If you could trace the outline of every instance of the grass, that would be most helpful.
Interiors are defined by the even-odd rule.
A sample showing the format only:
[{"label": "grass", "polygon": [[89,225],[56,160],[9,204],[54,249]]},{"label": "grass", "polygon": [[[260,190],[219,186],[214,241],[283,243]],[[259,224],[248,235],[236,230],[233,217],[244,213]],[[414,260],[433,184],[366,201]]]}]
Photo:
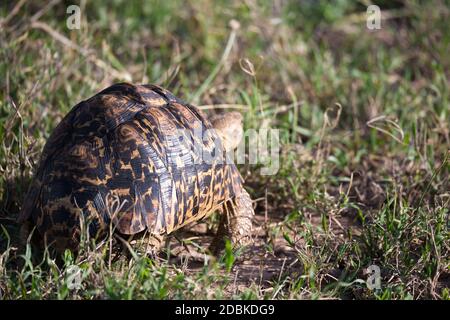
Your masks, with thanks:
[{"label": "grass", "polygon": [[[69,30],[66,26],[66,1],[32,1],[7,2],[0,5],[0,231],[0,297],[4,299],[165,299],[169,298],[304,299],[450,299],[449,225],[450,191],[450,111],[449,4],[445,1],[376,1],[383,11],[382,29],[373,31],[366,29],[366,1],[252,1],[132,1],[81,1],[81,30]],[[236,108],[245,114],[245,128],[279,128],[281,141],[280,168],[276,175],[262,176],[258,166],[243,164],[240,168],[256,206],[255,249],[235,251],[228,248],[221,257],[200,265],[173,258],[174,236],[168,249],[156,259],[139,255],[111,260],[108,245],[95,250],[89,242],[76,258],[67,251],[60,265],[46,255],[36,260],[31,247],[20,248],[18,227],[14,222],[46,139],[61,118],[77,103],[113,83],[125,80],[163,85],[182,98],[206,107]],[[367,267],[377,265],[381,272],[381,289],[370,290],[367,286]],[[200,237],[185,238],[185,233],[175,236],[199,251],[205,246]],[[207,233],[218,223],[216,218],[206,222]]]}]

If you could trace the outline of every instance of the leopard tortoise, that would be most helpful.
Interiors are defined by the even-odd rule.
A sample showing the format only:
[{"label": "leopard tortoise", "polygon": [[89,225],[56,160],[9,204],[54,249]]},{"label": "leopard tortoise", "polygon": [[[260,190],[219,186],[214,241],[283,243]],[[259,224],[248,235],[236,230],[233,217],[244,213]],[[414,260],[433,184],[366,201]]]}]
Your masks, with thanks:
[{"label": "leopard tortoise", "polygon": [[63,119],[50,136],[43,150],[38,167],[25,199],[18,220],[27,231],[36,228],[40,240],[60,252],[67,248],[76,251],[83,231],[91,237],[103,236],[112,230],[119,235],[147,234],[153,249],[157,251],[164,236],[192,222],[200,220],[215,211],[222,211],[222,217],[214,243],[224,243],[220,239],[226,235],[236,246],[248,243],[251,234],[252,218],[254,213],[250,196],[243,187],[243,179],[228,155],[231,149],[236,148],[242,135],[242,116],[235,111],[211,118],[211,123],[202,112],[195,107],[180,100],[167,90],[155,85],[134,85],[126,83],[119,83],[111,86],[90,98],[77,104]]}]

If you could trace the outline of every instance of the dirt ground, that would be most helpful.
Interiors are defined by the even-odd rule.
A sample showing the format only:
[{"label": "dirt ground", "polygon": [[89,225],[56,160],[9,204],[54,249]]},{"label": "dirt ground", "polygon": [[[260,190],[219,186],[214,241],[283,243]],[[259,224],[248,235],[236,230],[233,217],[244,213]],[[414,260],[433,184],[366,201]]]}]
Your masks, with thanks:
[{"label": "dirt ground", "polygon": [[[278,282],[287,276],[295,278],[303,274],[303,267],[298,257],[297,249],[304,245],[304,241],[300,239],[296,241],[294,249],[283,236],[281,232],[271,239],[268,233],[269,228],[282,224],[283,218],[279,215],[266,216],[256,213],[253,226],[253,241],[237,258],[231,271],[233,280],[224,290],[230,295],[256,284],[262,291],[274,291],[274,282]],[[200,251],[208,247],[214,237],[214,233],[208,230],[207,222],[200,222],[177,232],[170,239],[171,257],[168,261],[182,268],[186,274],[191,274],[197,272],[211,259],[216,259]],[[335,223],[331,225],[331,231],[338,237],[343,237],[346,228],[352,223],[350,217],[341,217],[334,219]],[[317,216],[310,216],[311,225],[320,225],[322,219]],[[183,243],[178,239],[189,239],[194,241],[195,245]]]}]

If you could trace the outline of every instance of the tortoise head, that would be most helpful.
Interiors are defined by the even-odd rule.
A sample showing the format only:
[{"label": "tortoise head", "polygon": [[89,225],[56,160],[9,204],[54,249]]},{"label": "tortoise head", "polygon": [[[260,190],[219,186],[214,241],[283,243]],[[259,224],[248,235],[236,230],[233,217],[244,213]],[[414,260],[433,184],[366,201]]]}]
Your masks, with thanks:
[{"label": "tortoise head", "polygon": [[242,139],[243,135],[243,119],[242,115],[238,112],[230,112],[222,114],[213,116],[210,120],[216,132],[221,140],[225,150],[230,151],[236,149]]}]

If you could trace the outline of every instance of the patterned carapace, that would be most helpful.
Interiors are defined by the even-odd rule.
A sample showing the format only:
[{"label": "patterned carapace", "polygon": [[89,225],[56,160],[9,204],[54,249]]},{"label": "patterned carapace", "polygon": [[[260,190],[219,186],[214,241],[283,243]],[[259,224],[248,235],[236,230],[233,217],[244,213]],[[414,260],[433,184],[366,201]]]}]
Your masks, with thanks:
[{"label": "patterned carapace", "polygon": [[[36,174],[25,199],[19,221],[31,221],[49,244],[54,243],[57,248],[76,247],[84,220],[89,227],[89,234],[93,237],[103,233],[112,222],[116,230],[123,234],[136,234],[146,229],[155,234],[166,234],[191,222],[201,219],[216,210],[226,201],[242,193],[242,179],[234,164],[221,161],[198,161],[199,153],[213,151],[217,146],[217,135],[211,129],[211,124],[198,109],[179,100],[166,90],[154,85],[134,85],[123,83],[112,86],[75,106],[58,125],[45,145]],[[111,209],[110,198],[118,199],[120,204]],[[186,136],[182,139],[173,133],[180,129]],[[200,136],[193,133],[199,129],[204,133]],[[202,146],[200,150],[193,145]]]}]

